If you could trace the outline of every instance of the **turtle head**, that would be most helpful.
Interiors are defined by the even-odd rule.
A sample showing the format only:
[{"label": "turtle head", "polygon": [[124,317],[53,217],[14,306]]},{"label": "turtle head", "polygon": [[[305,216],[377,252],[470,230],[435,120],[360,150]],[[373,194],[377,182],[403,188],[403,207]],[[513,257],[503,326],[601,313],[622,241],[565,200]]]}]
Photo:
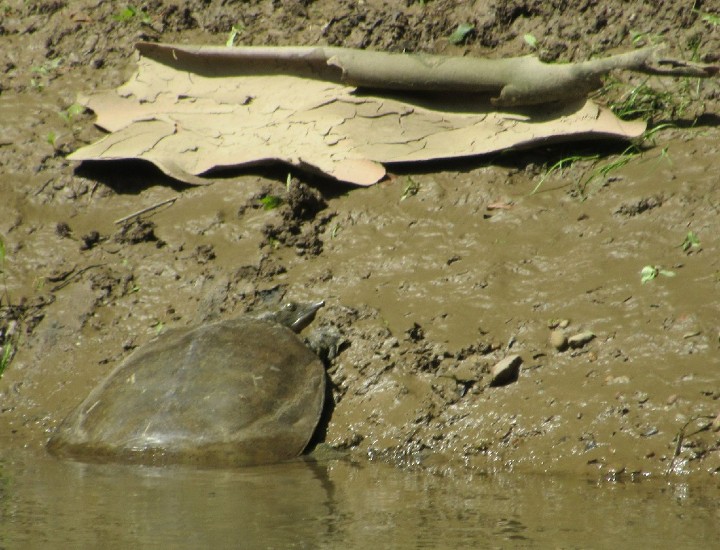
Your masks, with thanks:
[{"label": "turtle head", "polygon": [[272,321],[286,326],[298,334],[313,321],[318,310],[326,304],[323,300],[318,302],[308,303],[285,302],[280,307],[280,308],[274,311],[262,314],[258,318],[265,320]]}]

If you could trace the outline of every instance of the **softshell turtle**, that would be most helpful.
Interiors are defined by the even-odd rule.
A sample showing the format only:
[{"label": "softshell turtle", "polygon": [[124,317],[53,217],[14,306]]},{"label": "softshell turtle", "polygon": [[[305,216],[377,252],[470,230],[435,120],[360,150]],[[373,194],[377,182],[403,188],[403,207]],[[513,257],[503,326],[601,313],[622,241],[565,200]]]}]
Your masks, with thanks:
[{"label": "softshell turtle", "polygon": [[62,423],[48,443],[48,449],[58,456],[97,461],[120,461],[155,465],[177,463],[213,466],[234,466],[272,463],[294,458],[304,450],[319,420],[323,406],[326,375],[321,361],[296,334],[311,322],[323,302],[305,305],[287,304],[276,312],[254,317],[244,316],[194,327],[169,330],[135,352],[110,373]]}]

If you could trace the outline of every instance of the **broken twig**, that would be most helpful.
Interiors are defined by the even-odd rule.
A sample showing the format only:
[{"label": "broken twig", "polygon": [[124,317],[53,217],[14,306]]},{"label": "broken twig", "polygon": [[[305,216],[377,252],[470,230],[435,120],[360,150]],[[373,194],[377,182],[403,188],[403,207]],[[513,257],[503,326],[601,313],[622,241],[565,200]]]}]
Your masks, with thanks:
[{"label": "broken twig", "polygon": [[223,75],[256,74],[291,74],[342,83],[347,85],[378,89],[416,91],[441,91],[494,94],[493,103],[499,106],[533,105],[581,98],[602,86],[601,78],[613,70],[629,70],[653,75],[707,78],[719,74],[720,66],[693,63],[662,56],[663,47],[650,47],[612,56],[575,63],[545,63],[533,56],[497,59],[419,54],[403,54],[334,47],[239,47],[183,46],[142,42],[136,46],[144,56],[203,74]]},{"label": "broken twig", "polygon": [[150,206],[128,215],[124,217],[114,221],[115,224],[121,224],[129,220],[151,211],[159,208],[165,205],[174,203],[178,197],[173,197]]},{"label": "broken twig", "polygon": [[104,266],[106,264],[95,264],[87,266],[77,271],[68,273],[66,278],[59,284],[52,287],[51,291],[54,292],[60,290],[70,284],[74,280],[87,271],[91,269]]}]

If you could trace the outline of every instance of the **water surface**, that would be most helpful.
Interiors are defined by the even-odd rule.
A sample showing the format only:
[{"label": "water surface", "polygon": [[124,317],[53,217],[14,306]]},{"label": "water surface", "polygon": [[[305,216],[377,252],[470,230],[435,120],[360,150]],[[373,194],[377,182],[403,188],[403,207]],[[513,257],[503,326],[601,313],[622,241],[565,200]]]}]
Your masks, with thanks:
[{"label": "water surface", "polygon": [[0,548],[54,547],[59,548],[119,547],[234,548],[565,548],[710,548],[720,533],[720,487],[714,478],[694,485],[681,479],[615,483],[536,475],[505,474],[489,476],[467,473],[445,476],[398,469],[381,463],[303,462],[238,470],[203,471],[186,468],[157,468],[82,464],[18,452],[4,455],[0,463]]}]

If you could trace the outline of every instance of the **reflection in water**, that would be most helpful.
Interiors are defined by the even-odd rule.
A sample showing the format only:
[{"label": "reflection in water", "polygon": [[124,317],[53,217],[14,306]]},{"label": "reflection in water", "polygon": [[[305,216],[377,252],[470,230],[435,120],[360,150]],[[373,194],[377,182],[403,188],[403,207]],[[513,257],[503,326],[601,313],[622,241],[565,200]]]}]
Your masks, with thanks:
[{"label": "reflection in water", "polygon": [[387,548],[476,548],[492,546],[548,547],[625,547],[634,541],[664,546],[670,541],[683,541],[682,548],[705,546],[719,535],[720,487],[716,484],[699,486],[656,480],[624,484],[595,484],[572,478],[507,475],[489,477],[465,473],[447,477],[403,471],[378,463],[356,464],[345,461],[318,463],[303,462],[238,470],[199,471],[186,468],[158,468],[83,464],[14,453],[0,458],[0,547],[50,546],[57,547],[145,547],[159,545],[181,548],[214,547],[259,548]]}]

